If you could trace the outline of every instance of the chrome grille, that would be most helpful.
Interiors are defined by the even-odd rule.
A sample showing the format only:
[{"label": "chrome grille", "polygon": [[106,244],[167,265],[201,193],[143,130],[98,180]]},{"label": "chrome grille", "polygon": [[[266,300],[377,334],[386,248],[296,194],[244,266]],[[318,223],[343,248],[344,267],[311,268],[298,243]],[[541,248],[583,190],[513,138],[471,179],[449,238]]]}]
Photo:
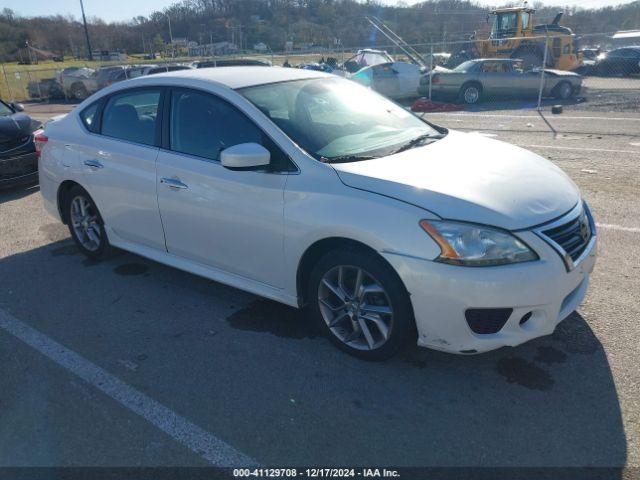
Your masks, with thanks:
[{"label": "chrome grille", "polygon": [[572,219],[562,222],[556,222],[549,228],[539,230],[538,232],[551,243],[554,248],[564,257],[569,269],[573,268],[574,264],[579,260],[587,248],[594,234],[591,218],[587,207],[581,205],[578,210],[578,214],[568,215]]}]

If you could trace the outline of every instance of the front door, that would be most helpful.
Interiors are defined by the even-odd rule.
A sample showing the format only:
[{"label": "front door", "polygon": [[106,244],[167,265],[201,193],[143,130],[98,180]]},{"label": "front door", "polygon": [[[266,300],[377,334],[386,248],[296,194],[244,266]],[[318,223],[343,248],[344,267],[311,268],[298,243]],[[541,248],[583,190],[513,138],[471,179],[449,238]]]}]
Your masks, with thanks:
[{"label": "front door", "polygon": [[496,61],[486,61],[481,64],[480,69],[479,78],[483,86],[483,93],[485,101],[489,101],[510,96],[514,93],[514,78],[508,62]]},{"label": "front door", "polygon": [[[157,162],[157,183],[158,201],[165,233],[167,250],[174,255],[275,287],[281,287],[283,283],[283,195],[287,174],[276,166],[283,155],[258,127],[236,108],[220,98],[208,93],[187,89],[174,89],[171,94],[170,103],[168,145],[160,151]],[[233,170],[223,167],[219,160],[221,151],[231,146],[249,142],[260,143],[270,150],[273,168],[250,170]]]}]

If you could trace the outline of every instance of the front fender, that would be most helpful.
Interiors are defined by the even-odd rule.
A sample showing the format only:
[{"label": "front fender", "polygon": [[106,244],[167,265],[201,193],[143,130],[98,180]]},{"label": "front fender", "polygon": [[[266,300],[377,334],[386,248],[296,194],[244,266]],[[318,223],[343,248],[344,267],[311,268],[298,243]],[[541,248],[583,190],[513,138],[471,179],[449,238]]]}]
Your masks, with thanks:
[{"label": "front fender", "polygon": [[306,251],[317,242],[329,238],[343,238],[361,243],[382,254],[400,254],[430,260],[440,255],[440,248],[419,226],[420,219],[437,219],[435,215],[423,209],[392,198],[346,186],[341,182],[332,168],[326,165],[321,166],[329,168],[319,174],[324,177],[323,188],[314,189],[314,175],[292,175],[288,180],[285,193],[284,214],[285,288],[288,294],[297,295],[297,277],[298,267]]}]

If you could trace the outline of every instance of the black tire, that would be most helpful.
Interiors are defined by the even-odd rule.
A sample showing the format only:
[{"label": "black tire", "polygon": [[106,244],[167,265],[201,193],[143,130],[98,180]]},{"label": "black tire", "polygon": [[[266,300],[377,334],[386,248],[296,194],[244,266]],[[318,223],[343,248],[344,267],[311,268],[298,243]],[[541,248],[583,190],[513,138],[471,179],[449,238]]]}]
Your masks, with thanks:
[{"label": "black tire", "polygon": [[[309,310],[313,318],[327,337],[340,349],[359,358],[371,361],[380,361],[388,359],[397,353],[412,337],[415,341],[416,336],[415,321],[409,295],[397,274],[384,260],[374,254],[363,250],[351,249],[333,250],[321,257],[312,270],[307,287],[307,296]],[[324,275],[339,266],[345,266],[349,268],[359,268],[364,270],[373,277],[384,290],[393,312],[393,316],[387,339],[378,348],[366,350],[355,348],[342,341],[329,327],[322,314],[319,298],[321,283]]]},{"label": "black tire", "polygon": [[71,90],[71,95],[74,99],[78,100],[82,100],[86,99],[89,95],[87,90],[85,86],[81,83],[77,83],[72,85]]},{"label": "black tire", "polygon": [[574,89],[570,82],[566,81],[561,81],[554,89],[554,96],[556,99],[567,100],[572,97],[574,93]]},{"label": "black tire", "polygon": [[[69,229],[72,238],[75,244],[84,255],[93,260],[101,260],[106,258],[111,254],[111,249],[104,226],[104,222],[95,203],[89,194],[81,186],[73,186],[66,194],[63,201],[63,209],[64,219]],[[86,247],[73,225],[72,210],[72,204],[75,198],[85,198],[89,206],[91,215],[95,217],[95,224],[99,230],[99,234],[100,241],[95,249],[90,249]]]},{"label": "black tire", "polygon": [[482,98],[482,94],[483,90],[482,85],[477,82],[471,82],[464,84],[461,88],[458,96],[458,100],[463,103],[470,105],[476,104],[480,102]]}]

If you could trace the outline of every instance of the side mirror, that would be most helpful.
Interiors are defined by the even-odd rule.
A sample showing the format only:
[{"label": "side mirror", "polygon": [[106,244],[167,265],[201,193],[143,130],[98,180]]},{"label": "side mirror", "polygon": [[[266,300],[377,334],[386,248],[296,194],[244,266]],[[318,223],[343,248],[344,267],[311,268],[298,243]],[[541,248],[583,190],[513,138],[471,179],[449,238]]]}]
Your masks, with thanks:
[{"label": "side mirror", "polygon": [[10,104],[13,109],[17,112],[23,112],[24,110],[24,105],[20,103],[15,103],[15,102]]},{"label": "side mirror", "polygon": [[220,153],[221,164],[225,167],[230,168],[247,168],[270,165],[270,152],[261,145],[254,143],[243,143],[227,148]]}]

